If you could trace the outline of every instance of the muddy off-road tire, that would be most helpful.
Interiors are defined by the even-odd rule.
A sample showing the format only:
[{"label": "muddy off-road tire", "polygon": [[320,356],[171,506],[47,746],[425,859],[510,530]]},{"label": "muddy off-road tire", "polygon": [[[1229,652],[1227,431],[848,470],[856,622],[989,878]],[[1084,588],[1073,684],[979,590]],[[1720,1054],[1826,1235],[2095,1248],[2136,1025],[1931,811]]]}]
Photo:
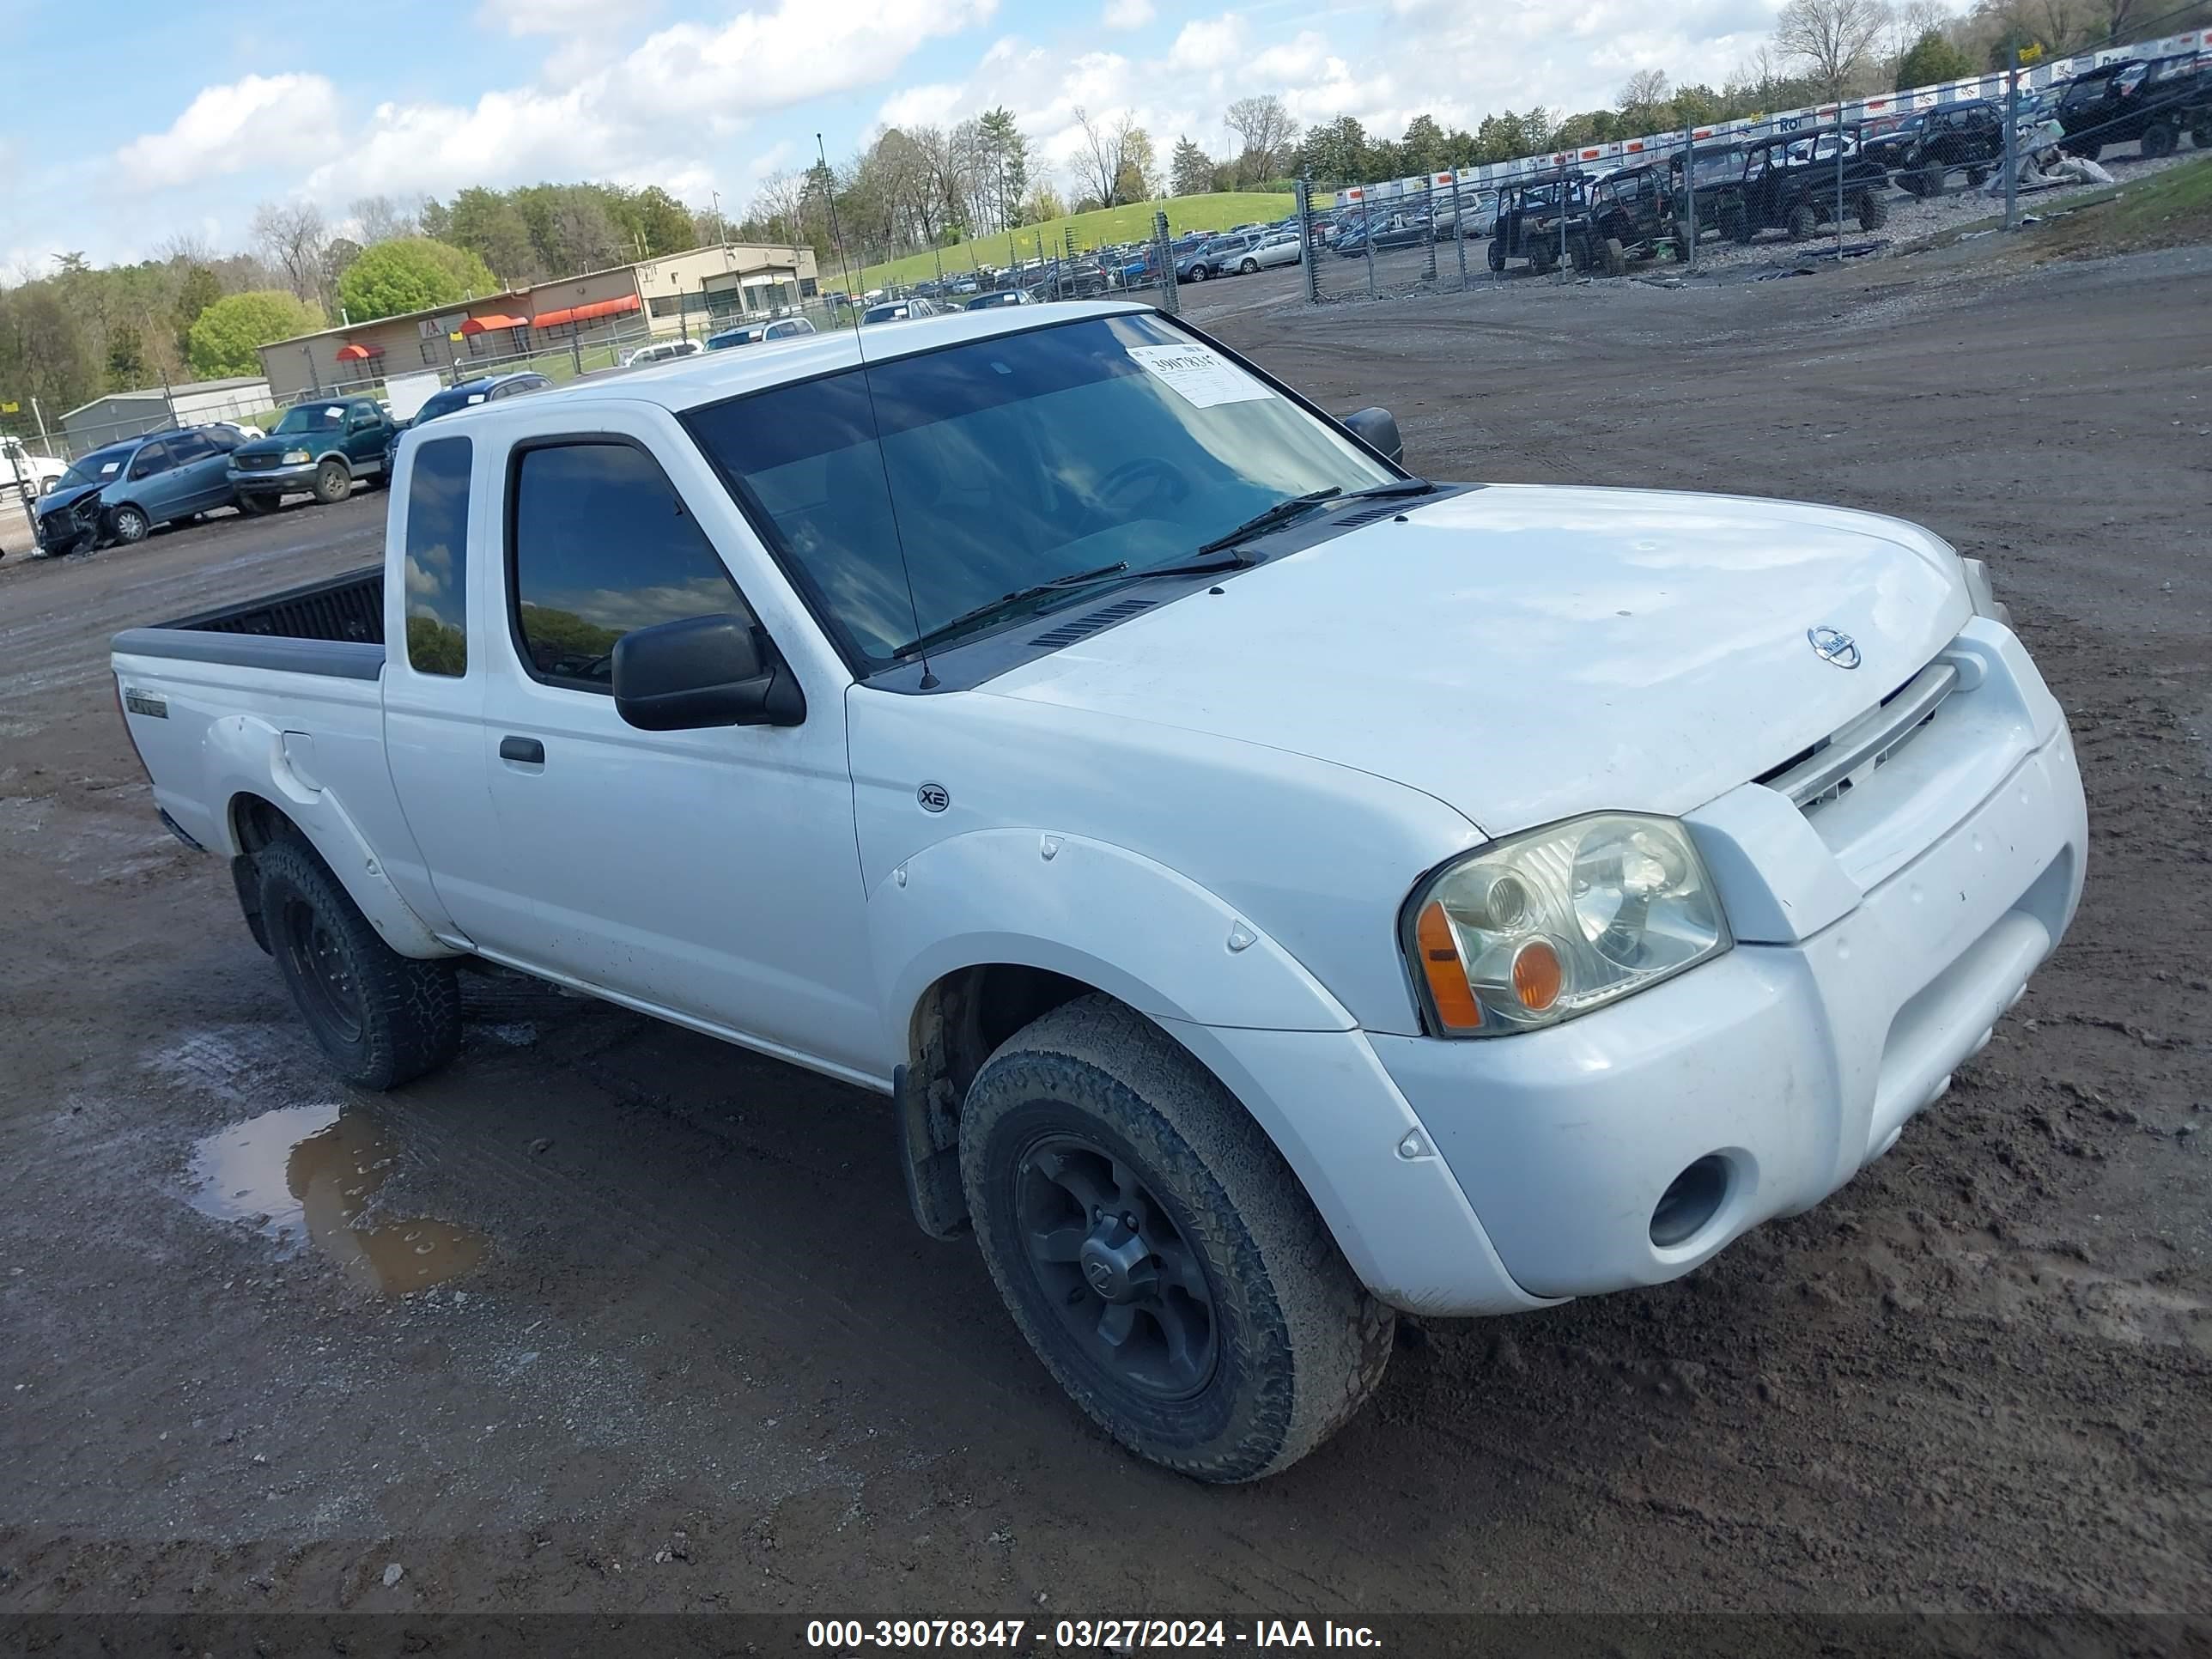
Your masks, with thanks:
[{"label": "muddy off-road tire", "polygon": [[1504,242],[1494,236],[1488,241],[1486,257],[1488,267],[1492,273],[1502,274],[1505,269],[1506,255]]},{"label": "muddy off-road tire", "polygon": [[1888,222],[1888,203],[1880,196],[1870,191],[1859,197],[1856,205],[1856,216],[1863,231],[1870,233],[1882,228]]},{"label": "muddy off-road tire", "polygon": [[1380,1382],[1392,1351],[1395,1316],[1358,1284],[1289,1167],[1240,1104],[1174,1041],[1141,1016],[1108,998],[1090,995],[1051,1011],[1006,1042],[970,1085],[960,1125],[961,1174],[981,1250],[1017,1325],[1052,1376],[1104,1431],[1137,1455],[1206,1482],[1237,1482],[1272,1474],[1299,1461],[1353,1416]]},{"label": "muddy off-road tire", "polygon": [[315,473],[313,489],[317,501],[325,505],[334,504],[348,498],[351,492],[352,478],[349,469],[341,462],[332,459],[323,462]]},{"label": "muddy off-road tire", "polygon": [[1790,240],[1802,242],[1811,239],[1817,234],[1819,223],[1817,214],[1811,206],[1801,204],[1790,210],[1787,225],[1787,232]]},{"label": "muddy off-road tire", "polygon": [[1919,172],[1920,188],[1918,192],[1923,199],[1933,199],[1943,194],[1948,179],[1948,168],[1941,162],[1929,162]]},{"label": "muddy off-road tire", "polygon": [[359,1088],[383,1091],[444,1066],[459,1048],[462,1024],[459,988],[451,963],[403,957],[385,943],[313,851],[300,841],[286,837],[271,842],[253,855],[259,910],[270,946],[302,1018],[342,1079]]},{"label": "muddy off-road tire", "polygon": [[1719,217],[1720,231],[1724,239],[1736,245],[1749,245],[1756,234],[1747,208],[1740,203],[1723,207]]},{"label": "muddy off-road tire", "polygon": [[1612,278],[1622,277],[1626,274],[1627,261],[1623,244],[1616,238],[1607,237],[1602,245],[1602,265],[1605,275]]},{"label": "muddy off-road tire", "polygon": [[2178,146],[2178,132],[2174,125],[2162,121],[2147,126],[2139,141],[2139,152],[2142,156],[2150,159],[2159,159],[2172,154]]}]

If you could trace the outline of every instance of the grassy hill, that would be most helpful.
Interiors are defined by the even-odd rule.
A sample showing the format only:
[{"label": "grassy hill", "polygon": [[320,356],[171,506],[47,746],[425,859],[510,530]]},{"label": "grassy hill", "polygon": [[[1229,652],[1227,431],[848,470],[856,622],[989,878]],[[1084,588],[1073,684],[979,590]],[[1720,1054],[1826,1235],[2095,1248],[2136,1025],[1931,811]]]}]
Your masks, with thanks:
[{"label": "grassy hill", "polygon": [[[1295,202],[1289,193],[1225,192],[1177,198],[1101,210],[1023,227],[1012,233],[1013,260],[1047,257],[1064,249],[1066,232],[1073,227],[1079,251],[1143,238],[1150,234],[1155,212],[1164,207],[1171,232],[1224,229],[1243,222],[1273,221],[1289,215]],[[981,264],[1005,267],[1010,261],[1007,234],[1000,234],[871,266],[856,276],[861,290],[933,279],[939,274],[940,258],[945,274],[970,271]],[[843,271],[832,261],[823,267],[821,281],[825,290],[843,287]]]}]

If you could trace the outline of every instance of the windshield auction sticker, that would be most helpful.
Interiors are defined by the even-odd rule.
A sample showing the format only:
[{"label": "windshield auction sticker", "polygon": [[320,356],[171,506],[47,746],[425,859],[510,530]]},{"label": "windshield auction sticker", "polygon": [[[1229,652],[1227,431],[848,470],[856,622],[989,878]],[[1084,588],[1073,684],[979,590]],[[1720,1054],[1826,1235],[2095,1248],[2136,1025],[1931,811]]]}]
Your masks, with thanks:
[{"label": "windshield auction sticker", "polygon": [[1265,399],[1274,394],[1264,385],[1217,352],[1199,346],[1129,346],[1127,354],[1151,374],[1195,407],[1205,408],[1224,404]]}]

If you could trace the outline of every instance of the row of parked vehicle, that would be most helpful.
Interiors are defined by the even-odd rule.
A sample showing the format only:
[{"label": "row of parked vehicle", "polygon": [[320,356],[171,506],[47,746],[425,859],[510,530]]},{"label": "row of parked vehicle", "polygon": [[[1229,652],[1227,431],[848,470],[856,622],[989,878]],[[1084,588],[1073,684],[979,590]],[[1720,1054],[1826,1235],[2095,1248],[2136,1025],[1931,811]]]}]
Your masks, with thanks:
[{"label": "row of parked vehicle", "polygon": [[368,396],[346,396],[307,401],[287,410],[270,430],[227,422],[167,428],[104,445],[72,462],[36,501],[36,556],[54,556],[143,541],[155,528],[229,507],[252,517],[274,511],[287,498],[303,495],[323,505],[345,500],[358,483],[376,488],[388,479],[400,433],[464,408],[544,388],[551,383],[544,374],[525,371],[471,380],[436,392],[409,418],[398,418],[383,402]]}]

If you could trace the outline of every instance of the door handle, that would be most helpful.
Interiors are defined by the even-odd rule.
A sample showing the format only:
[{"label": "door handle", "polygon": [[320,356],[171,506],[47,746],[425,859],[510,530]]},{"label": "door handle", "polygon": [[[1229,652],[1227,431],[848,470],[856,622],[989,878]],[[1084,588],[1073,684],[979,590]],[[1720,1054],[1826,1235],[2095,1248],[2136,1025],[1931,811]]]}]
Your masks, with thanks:
[{"label": "door handle", "polygon": [[515,736],[507,736],[501,741],[499,754],[501,760],[542,765],[544,760],[544,747],[541,740]]}]

